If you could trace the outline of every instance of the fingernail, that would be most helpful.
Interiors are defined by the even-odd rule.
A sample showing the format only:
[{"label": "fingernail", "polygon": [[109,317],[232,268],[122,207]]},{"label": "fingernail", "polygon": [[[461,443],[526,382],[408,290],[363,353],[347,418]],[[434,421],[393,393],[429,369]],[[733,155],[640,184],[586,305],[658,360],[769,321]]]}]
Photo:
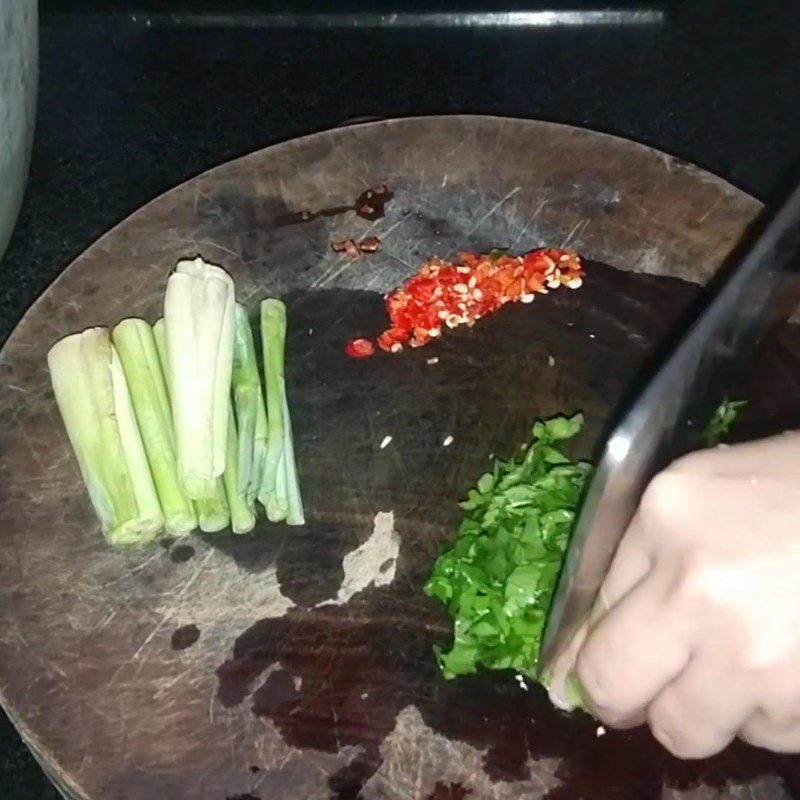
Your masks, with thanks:
[{"label": "fingernail", "polygon": [[583,700],[581,690],[580,683],[577,677],[574,673],[570,673],[561,680],[557,678],[550,684],[545,684],[548,691],[549,697],[554,706],[563,711],[571,711],[577,708],[583,708]]},{"label": "fingernail", "polygon": [[554,678],[555,666],[552,664],[541,672],[538,678],[539,683],[546,689],[549,691]]},{"label": "fingernail", "polygon": [[566,680],[564,686],[564,696],[571,709],[578,708],[588,712],[588,705],[583,688],[577,673],[571,671]]}]

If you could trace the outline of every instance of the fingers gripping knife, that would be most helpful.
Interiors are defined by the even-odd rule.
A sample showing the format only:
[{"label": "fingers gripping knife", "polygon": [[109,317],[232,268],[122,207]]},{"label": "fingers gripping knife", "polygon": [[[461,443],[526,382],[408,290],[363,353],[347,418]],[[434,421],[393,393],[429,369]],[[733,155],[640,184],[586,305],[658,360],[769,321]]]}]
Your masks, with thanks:
[{"label": "fingers gripping knife", "polygon": [[676,456],[696,446],[699,435],[723,395],[730,376],[747,364],[767,330],[790,315],[800,298],[800,190],[798,186],[780,210],[766,222],[697,318],[692,322],[608,438],[573,533],[548,620],[539,661],[540,671],[545,671],[570,640],[581,622],[589,615],[620,540],[634,514],[649,479]]}]

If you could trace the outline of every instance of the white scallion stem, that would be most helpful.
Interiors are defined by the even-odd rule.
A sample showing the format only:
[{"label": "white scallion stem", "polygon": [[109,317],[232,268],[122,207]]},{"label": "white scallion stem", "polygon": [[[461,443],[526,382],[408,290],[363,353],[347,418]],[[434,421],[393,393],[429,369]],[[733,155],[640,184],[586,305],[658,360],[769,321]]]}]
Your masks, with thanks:
[{"label": "white scallion stem", "polygon": [[166,334],[163,316],[154,323],[152,330],[160,365],[161,367],[168,398],[170,398],[170,387],[168,379],[169,374],[168,365],[168,358],[166,346]]},{"label": "white scallion stem", "polygon": [[221,476],[225,468],[235,320],[233,281],[224,269],[197,259],[179,262],[168,280],[165,297],[164,316],[170,392],[178,454],[179,476],[185,493],[196,501],[211,496],[215,490],[215,478]]},{"label": "white scallion stem", "polygon": [[246,310],[238,302],[235,307],[235,332],[233,356],[232,385],[232,393],[238,441],[237,457],[238,483],[239,492],[245,495],[250,494],[259,466],[254,462],[255,452],[255,441],[261,391],[261,384],[253,337],[249,319]]},{"label": "white scallion stem", "polygon": [[172,425],[171,409],[152,329],[148,323],[141,319],[132,318],[121,321],[113,330],[112,339],[123,368],[138,426],[153,479],[164,514],[167,532],[175,534],[186,534],[198,525],[192,502],[182,493],[178,479],[176,449]]},{"label": "white scallion stem", "polygon": [[[258,498],[265,507],[270,518],[279,514],[279,506],[275,497],[278,473],[282,455],[284,442],[282,397],[284,380],[284,355],[286,324],[286,312],[284,304],[280,300],[268,299],[261,302],[260,311],[261,331],[265,376],[268,435],[264,471]],[[273,512],[270,517],[270,506]]]},{"label": "white scallion stem", "polygon": [[287,487],[287,483],[285,455],[282,451],[276,476],[276,488],[267,495],[266,509],[267,517],[271,522],[281,522],[286,519],[288,511]]},{"label": "white scallion stem", "polygon": [[281,301],[269,299],[261,303],[261,329],[264,353],[268,436],[265,469],[259,499],[266,508],[268,518],[272,521],[286,520],[290,525],[303,525],[305,520],[296,467],[290,415],[286,392],[284,372],[286,325],[286,309]]},{"label": "white scallion stem", "polygon": [[[221,476],[214,480],[211,488],[202,499],[195,501],[194,505],[200,529],[204,532],[216,532],[225,528],[229,523],[229,512],[224,484]],[[153,332],[160,361],[164,375],[168,374],[168,355],[166,343],[166,330],[163,319],[159,319],[153,326]],[[169,395],[169,384],[167,384],[167,390]]]},{"label": "white scallion stem", "polygon": [[106,328],[92,328],[64,338],[55,344],[48,353],[48,364],[56,400],[92,502],[107,541],[114,546],[138,545],[150,542],[165,523],[136,422],[124,374]]},{"label": "white scallion stem", "polygon": [[268,426],[265,403],[263,393],[259,390],[257,401],[252,470],[247,492],[248,503],[252,505],[255,501],[262,484],[266,463],[268,435]]},{"label": "white scallion stem", "polygon": [[292,427],[287,398],[284,391],[283,401],[284,421],[284,467],[286,476],[288,508],[287,517],[287,524],[294,526],[305,525],[304,511],[297,472],[294,450]]},{"label": "white scallion stem", "polygon": [[165,521],[138,427],[125,376],[119,357],[112,344],[111,351],[111,372],[117,422],[140,515],[140,519],[145,520],[154,534],[163,528]]},{"label": "white scallion stem", "polygon": [[225,529],[230,523],[230,513],[223,478],[219,477],[213,482],[210,493],[195,502],[200,530],[207,533],[213,533]]},{"label": "white scallion stem", "polygon": [[255,526],[255,516],[254,509],[247,503],[245,495],[239,489],[240,483],[238,475],[238,462],[237,455],[239,451],[237,439],[237,433],[233,415],[230,413],[228,425],[227,464],[223,477],[230,514],[231,526],[233,532],[237,534],[250,532]]}]

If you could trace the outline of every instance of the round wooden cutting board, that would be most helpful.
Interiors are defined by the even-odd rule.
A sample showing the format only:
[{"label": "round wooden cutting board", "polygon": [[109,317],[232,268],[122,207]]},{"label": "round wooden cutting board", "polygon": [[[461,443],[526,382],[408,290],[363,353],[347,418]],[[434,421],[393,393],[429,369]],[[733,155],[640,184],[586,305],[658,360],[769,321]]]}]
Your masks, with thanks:
[{"label": "round wooden cutting board", "polygon": [[[689,307],[759,210],[758,202],[703,170],[642,146],[593,132],[547,123],[478,117],[391,120],[344,128],[277,145],[216,168],[158,198],[108,233],[72,264],[28,312],[0,353],[0,681],[2,703],[36,756],[66,796],[83,800],[388,800],[774,798],[800,796],[797,761],[737,745],[710,762],[681,763],[664,754],[645,730],[599,736],[593,720],[555,713],[541,690],[498,673],[446,683],[437,672],[432,647],[447,642],[450,628],[445,610],[420,591],[434,559],[454,534],[458,500],[495,455],[511,454],[537,416],[583,409],[588,425],[575,453],[588,456],[611,411],[676,319]],[[112,552],[102,540],[55,408],[45,362],[46,350],[63,334],[137,314],[153,322],[160,314],[166,277],[178,259],[199,255],[230,270],[240,299],[252,309],[263,296],[282,296],[288,305],[287,379],[309,524],[296,530],[262,523],[251,536],[196,535],[133,552]],[[541,245],[570,246],[588,258],[585,286],[544,295],[415,351],[354,362],[342,350],[349,337],[378,334],[384,321],[382,294],[412,273],[426,256],[503,247],[520,252]],[[765,431],[796,423],[800,405],[800,335],[788,325],[772,340],[745,388],[752,403],[742,431]],[[369,223],[344,209],[365,189],[381,182],[395,193],[384,218]],[[354,261],[331,251],[331,241],[379,236],[380,252]]]}]

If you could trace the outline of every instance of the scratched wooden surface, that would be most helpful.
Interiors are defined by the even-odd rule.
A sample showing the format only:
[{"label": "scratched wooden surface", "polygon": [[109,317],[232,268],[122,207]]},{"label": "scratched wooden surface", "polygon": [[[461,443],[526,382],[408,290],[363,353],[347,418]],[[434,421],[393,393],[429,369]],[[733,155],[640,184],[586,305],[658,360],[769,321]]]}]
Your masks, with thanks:
[{"label": "scratched wooden surface", "polygon": [[[759,209],[756,202],[714,176],[658,152],[611,137],[546,123],[474,117],[449,117],[380,122],[323,133],[278,145],[217,168],[160,197],[115,228],[79,258],[30,310],[0,353],[0,689],[3,705],[42,764],[67,797],[91,800],[163,800],[418,798],[776,798],[800,796],[794,761],[738,746],[713,761],[684,765],[663,754],[644,731],[598,737],[591,721],[558,716],[535,687],[524,693],[511,677],[490,675],[447,684],[437,675],[431,647],[448,639],[447,618],[420,590],[433,558],[452,534],[458,497],[488,462],[488,455],[511,453],[537,415],[582,408],[589,424],[577,450],[587,455],[611,410],[674,320],[689,306]],[[268,294],[284,296],[289,307],[288,378],[309,525],[298,531],[262,524],[250,537],[197,536],[136,552],[112,553],[101,541],[54,407],[44,360],[47,349],[61,334],[133,315],[157,318],[166,276],[176,260],[197,253],[230,269],[245,304]],[[355,363],[342,354],[347,337],[379,332],[383,319],[381,293],[402,280],[428,255],[505,246],[519,251],[541,245],[570,245],[591,259],[586,285],[578,291],[559,290],[414,352]],[[800,395],[800,340],[791,326],[775,338],[750,381],[750,431],[793,424]],[[346,206],[365,188],[381,181],[396,193],[382,220],[369,223],[348,212],[287,225],[295,212]],[[381,252],[354,262],[330,252],[331,240],[379,235]]]}]

